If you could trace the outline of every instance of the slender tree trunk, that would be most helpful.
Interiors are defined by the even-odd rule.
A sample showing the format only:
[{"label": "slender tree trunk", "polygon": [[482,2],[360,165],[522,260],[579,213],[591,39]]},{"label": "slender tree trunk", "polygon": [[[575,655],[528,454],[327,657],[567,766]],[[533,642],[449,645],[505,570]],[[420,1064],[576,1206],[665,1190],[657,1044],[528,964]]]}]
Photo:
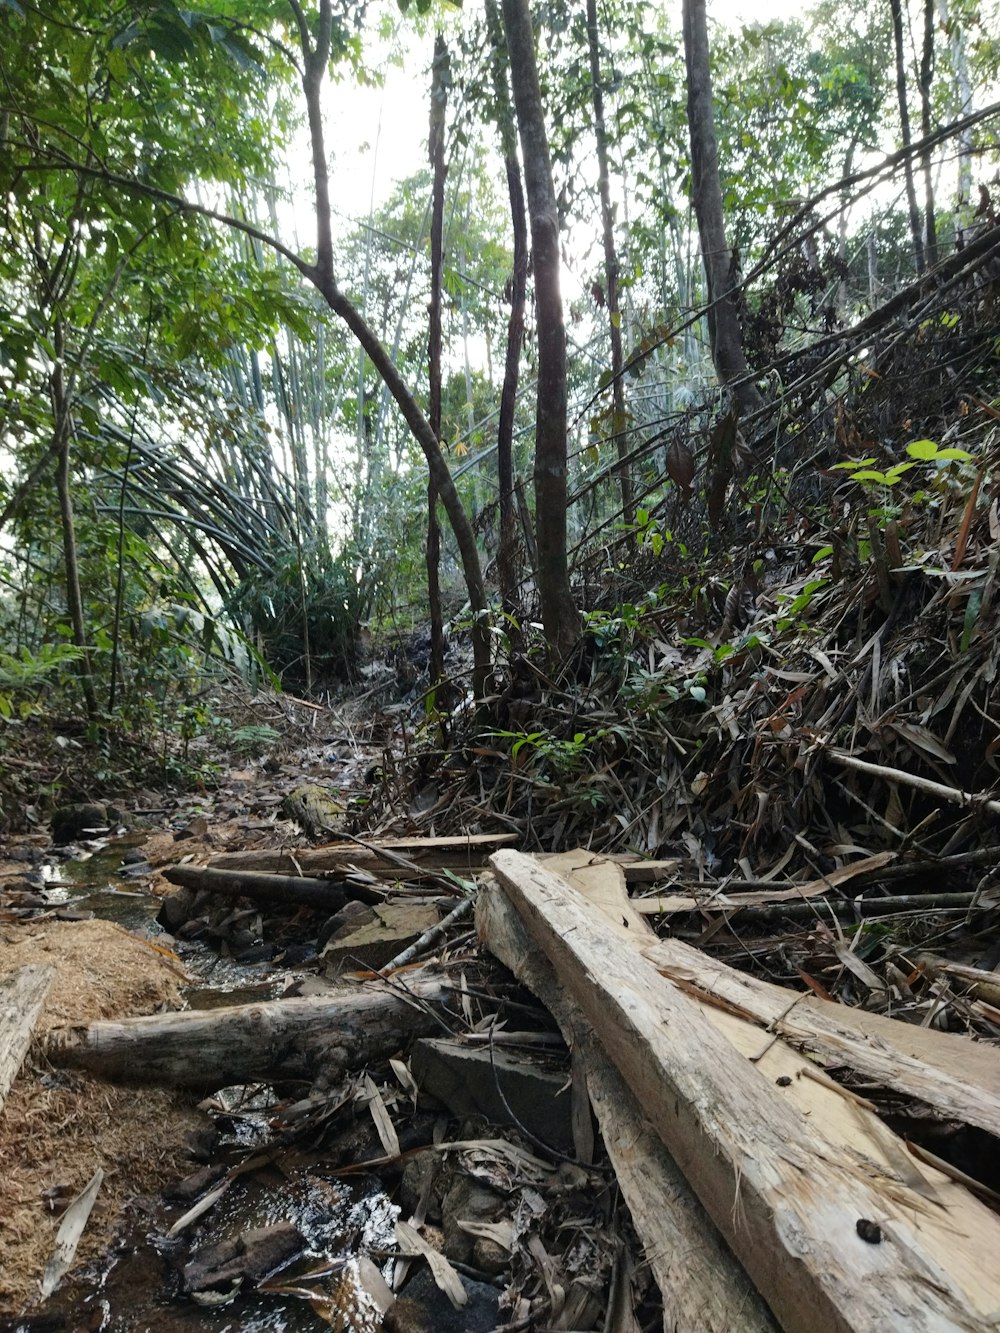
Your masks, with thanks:
[{"label": "slender tree trunk", "polygon": [[320,91],[331,47],[332,0],[321,0],[315,40],[299,0],[288,0],[297,23],[304,61],[303,84],[309,125],[316,196],[317,228],[317,260],[311,266],[294,257],[329,305],[354,335],[397,405],[411,433],[423,451],[430,474],[449,519],[459,549],[472,616],[470,635],[474,654],[473,684],[476,697],[484,695],[491,664],[488,603],[475,535],[435,433],[379,338],[350,300],[341,291],[334,276],[329,174],[324,140]]},{"label": "slender tree trunk", "polygon": [[692,193],[707,284],[709,341],[716,375],[730,390],[739,413],[744,416],[762,407],[762,400],[750,374],[745,355],[737,310],[731,294],[736,274],[736,262],[726,240],[714,116],[705,0],[683,0],[683,31],[688,83],[687,112],[691,145]]},{"label": "slender tree trunk", "polygon": [[67,606],[74,644],[81,652],[78,667],[88,720],[93,723],[98,717],[98,707],[87,640],[85,613],[79,574],[79,567],[71,484],[71,454],[72,434],[69,403],[65,388],[65,336],[62,321],[57,319],[54,326],[53,339],[55,358],[50,380],[57,464],[56,483],[62,530]]},{"label": "slender tree trunk", "polygon": [[573,601],[569,580],[566,533],[567,503],[567,428],[566,339],[560,288],[560,256],[559,223],[536,64],[529,0],[503,0],[502,11],[509,52],[512,85],[522,152],[531,232],[535,291],[538,364],[534,469],[538,558],[537,576],[544,632],[551,654],[564,657],[578,641],[581,620]]},{"label": "slender tree trunk", "polygon": [[[938,0],[938,11],[940,22],[948,34],[952,69],[957,97],[956,119],[966,117],[971,114],[973,107],[973,95],[966,50],[965,30],[963,23],[950,21],[948,0]],[[973,132],[971,127],[966,127],[959,133],[958,191],[957,207],[960,211],[967,207],[971,199],[972,183]]]},{"label": "slender tree trunk", "polygon": [[[924,0],[924,27],[919,79],[921,106],[921,131],[924,138],[932,132],[931,91],[934,69],[934,0]],[[922,167],[924,179],[925,207],[924,229],[925,255],[928,266],[933,266],[937,259],[937,243],[934,190],[932,172],[932,151],[929,147],[924,150],[922,157]]]},{"label": "slender tree trunk", "polygon": [[507,183],[513,233],[513,272],[510,287],[510,312],[508,324],[504,375],[497,432],[500,531],[497,568],[502,608],[514,620],[518,610],[518,580],[515,566],[517,520],[513,457],[513,436],[521,353],[525,326],[525,301],[528,261],[528,230],[523,186],[516,148],[516,136],[507,75],[507,54],[496,0],[486,0],[487,27],[493,51],[492,70],[497,115]]},{"label": "slender tree trunk", "polygon": [[[897,99],[900,118],[901,146],[908,151],[912,142],[907,95],[904,40],[902,16],[902,0],[890,0],[894,40]],[[908,153],[904,160],[904,176],[911,236],[917,273],[922,274],[925,268],[925,256],[921,228],[921,222],[914,182],[912,158]]]},{"label": "slender tree trunk", "polygon": [[610,192],[609,163],[600,66],[599,35],[596,0],[587,0],[587,20],[595,135],[599,174],[599,192],[601,204],[607,306],[612,354],[613,432],[619,459],[618,471],[624,522],[631,527],[634,521],[634,498],[628,459],[629,449],[623,375],[623,358],[618,286],[619,266],[616,250]]},{"label": "slender tree trunk", "polygon": [[[448,54],[444,38],[439,32],[435,41],[432,77],[429,137],[429,155],[432,171],[431,257],[428,350],[429,398],[429,424],[440,441],[442,417],[442,284],[444,196],[447,171],[444,148],[447,95],[447,74]],[[428,517],[426,543],[426,562],[431,644],[429,671],[432,685],[437,683],[444,674],[444,637],[440,582],[441,532],[437,515],[437,490],[433,477],[428,482]]]}]

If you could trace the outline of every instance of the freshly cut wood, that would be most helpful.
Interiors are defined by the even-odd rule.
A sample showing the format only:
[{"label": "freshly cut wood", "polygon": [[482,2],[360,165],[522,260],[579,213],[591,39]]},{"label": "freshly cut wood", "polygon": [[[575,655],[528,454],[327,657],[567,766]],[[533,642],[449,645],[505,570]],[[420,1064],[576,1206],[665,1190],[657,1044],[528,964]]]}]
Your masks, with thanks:
[{"label": "freshly cut wood", "polygon": [[34,1028],[43,1007],[45,999],[56,975],[55,968],[31,963],[0,980],[0,1111],[19,1071],[30,1044]]},{"label": "freshly cut wood", "polygon": [[515,910],[501,892],[494,889],[479,893],[476,918],[481,943],[516,975],[548,1009],[585,1070],[587,1089],[615,1174],[664,1303],[664,1333],[771,1333],[778,1327],[744,1270],[740,1267],[596,1037],[577,1005],[566,996],[545,956],[532,942]]},{"label": "freshly cut wood", "polygon": [[434,878],[443,868],[466,874],[485,868],[487,857],[495,850],[516,841],[515,834],[482,834],[478,835],[379,840],[362,844],[352,841],[341,841],[314,848],[235,852],[221,855],[210,861],[211,868],[234,870],[254,870],[285,875],[316,874],[324,872],[333,877],[343,877],[356,867],[384,877],[399,878],[401,867],[393,855],[413,863],[426,875]]},{"label": "freshly cut wood", "polygon": [[[827,1068],[850,1068],[875,1084],[911,1097],[944,1118],[958,1119],[1000,1136],[1000,1049],[961,1035],[941,1032],[789,990],[729,967],[678,940],[657,940],[638,909],[640,902],[628,897],[618,865],[591,853],[577,851],[544,860],[545,868],[558,872],[607,918],[608,926],[639,946],[660,972],[708,1003],[722,1005],[765,1028]],[[956,974],[993,979],[1000,993],[1000,976],[954,967]]]},{"label": "freshly cut wood", "polygon": [[261,904],[275,903],[299,905],[333,913],[342,909],[349,898],[371,904],[383,901],[384,894],[375,892],[363,885],[352,884],[349,892],[342,883],[315,877],[220,869],[190,865],[171,866],[162,873],[169,883],[197,891],[204,890],[217,895],[232,898],[245,898]]},{"label": "freshly cut wood", "polygon": [[778,1037],[763,1037],[757,1026],[718,1008],[710,1011],[669,981],[567,883],[517,852],[499,852],[491,859],[497,876],[534,942],[549,957],[559,984],[578,1005],[707,1211],[788,1333],[874,1333],[905,1328],[911,1333],[972,1333],[1000,1320],[999,1220],[963,1187],[914,1160],[861,1099],[845,1091]]},{"label": "freshly cut wood", "polygon": [[405,990],[375,982],[318,997],[287,999],[201,1011],[190,1011],[54,1028],[49,1032],[44,1051],[52,1064],[86,1069],[114,1082],[153,1083],[211,1089],[232,1084],[311,1077],[321,1063],[360,1066],[396,1053],[414,1036],[440,1031],[440,1012],[452,994],[443,976],[408,979]]},{"label": "freshly cut wood", "polygon": [[697,998],[726,1005],[826,1067],[851,1069],[876,1085],[911,1097],[943,1117],[963,1121],[1000,1137],[1000,1049],[957,1034],[942,1033],[789,990],[737,971],[678,940],[664,940],[643,946],[642,953],[659,971]]}]

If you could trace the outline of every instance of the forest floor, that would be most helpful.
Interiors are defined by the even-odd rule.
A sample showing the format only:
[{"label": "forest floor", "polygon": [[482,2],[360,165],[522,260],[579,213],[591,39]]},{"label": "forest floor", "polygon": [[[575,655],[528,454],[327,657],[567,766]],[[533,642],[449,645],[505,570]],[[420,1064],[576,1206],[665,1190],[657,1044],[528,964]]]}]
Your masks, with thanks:
[{"label": "forest floor", "polygon": [[[233,690],[213,736],[151,759],[122,736],[95,758],[78,732],[33,718],[7,728],[2,800],[9,831],[0,853],[0,978],[44,960],[57,968],[31,1053],[0,1117],[0,1166],[12,1188],[0,1224],[0,1328],[178,1329],[275,1328],[411,1329],[653,1328],[664,1324],[654,1265],[608,1161],[614,1143],[581,1137],[578,1072],[551,1012],[479,944],[470,909],[494,883],[488,856],[500,844],[534,855],[573,851],[611,867],[632,894],[625,911],[704,958],[774,987],[908,1025],[944,1068],[937,1033],[990,1053],[1000,1040],[1000,925],[996,596],[1000,527],[993,418],[954,456],[912,459],[923,472],[902,503],[857,504],[861,482],[826,473],[835,498],[809,511],[793,503],[743,544],[720,540],[696,572],[676,540],[593,566],[588,599],[617,609],[590,617],[582,651],[558,672],[528,653],[500,667],[484,710],[436,715],[413,672],[374,662],[354,698],[331,704]],[[137,1092],[99,1074],[108,1031],[85,1026],[145,1014],[153,1025],[183,1003],[212,1023],[220,1002],[253,1006],[261,1033],[277,1020],[266,1002],[306,1005],[362,991],[391,1006],[336,1044],[261,1037],[252,1056],[192,1047],[157,1087]],[[953,1114],[930,1113],[893,1085],[846,1079],[873,1115],[966,1178],[993,1208],[1000,1188],[993,1135]],[[46,1303],[36,1297],[66,1207],[101,1167],[105,1177],[66,1281]],[[62,1061],[61,1025],[92,1045],[90,1070]],[[85,805],[46,810],[36,793],[57,788]],[[185,794],[164,794],[166,770],[188,776]],[[385,1286],[411,1274],[398,1302]]]}]

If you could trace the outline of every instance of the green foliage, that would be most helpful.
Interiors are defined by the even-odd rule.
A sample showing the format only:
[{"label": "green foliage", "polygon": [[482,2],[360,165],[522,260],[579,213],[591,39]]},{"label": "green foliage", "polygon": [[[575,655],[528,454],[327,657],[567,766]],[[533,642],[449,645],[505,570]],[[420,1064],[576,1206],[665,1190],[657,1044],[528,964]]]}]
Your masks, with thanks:
[{"label": "green foliage", "polygon": [[24,644],[16,655],[0,651],[0,717],[8,721],[15,715],[22,719],[41,710],[38,694],[55,677],[65,682],[68,670],[83,657],[83,651],[70,643],[40,644],[34,653]]}]

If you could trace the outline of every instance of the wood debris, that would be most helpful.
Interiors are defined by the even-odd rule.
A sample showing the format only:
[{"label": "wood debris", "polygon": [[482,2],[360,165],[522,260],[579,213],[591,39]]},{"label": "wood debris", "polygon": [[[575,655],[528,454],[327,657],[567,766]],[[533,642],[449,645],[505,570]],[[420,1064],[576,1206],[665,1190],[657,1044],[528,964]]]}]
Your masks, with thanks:
[{"label": "wood debris", "polygon": [[[688,950],[682,958],[652,937],[620,891],[621,871],[612,866],[590,896],[596,866],[562,866],[579,887],[530,857],[502,850],[491,859],[499,885],[486,890],[478,918],[483,944],[496,950],[528,985],[538,984],[539,958],[551,971],[556,988],[576,1006],[707,1213],[784,1329],[806,1333],[876,1329],[971,1330],[993,1326],[1000,1316],[1000,1281],[991,1258],[1000,1243],[1000,1220],[965,1185],[913,1155],[879,1118],[871,1102],[832,1079],[821,1066],[864,1065],[866,1076],[950,1115],[962,1115],[965,1095],[978,1105],[977,1116],[995,1133],[1000,1054],[961,1040],[970,1075],[949,1097],[929,1046],[907,1057],[907,1041],[885,1039],[893,1020],[882,1019],[878,1041],[836,1021],[824,1032],[816,1004],[788,992],[783,1006],[775,1002],[774,988],[722,993],[720,968]],[[515,911],[531,947],[512,949],[502,927]],[[643,1242],[654,1251],[660,1235],[648,1218]],[[831,1046],[816,1063],[824,1039],[840,1046],[836,1058]],[[498,894],[506,899],[506,909],[490,902]]]}]

